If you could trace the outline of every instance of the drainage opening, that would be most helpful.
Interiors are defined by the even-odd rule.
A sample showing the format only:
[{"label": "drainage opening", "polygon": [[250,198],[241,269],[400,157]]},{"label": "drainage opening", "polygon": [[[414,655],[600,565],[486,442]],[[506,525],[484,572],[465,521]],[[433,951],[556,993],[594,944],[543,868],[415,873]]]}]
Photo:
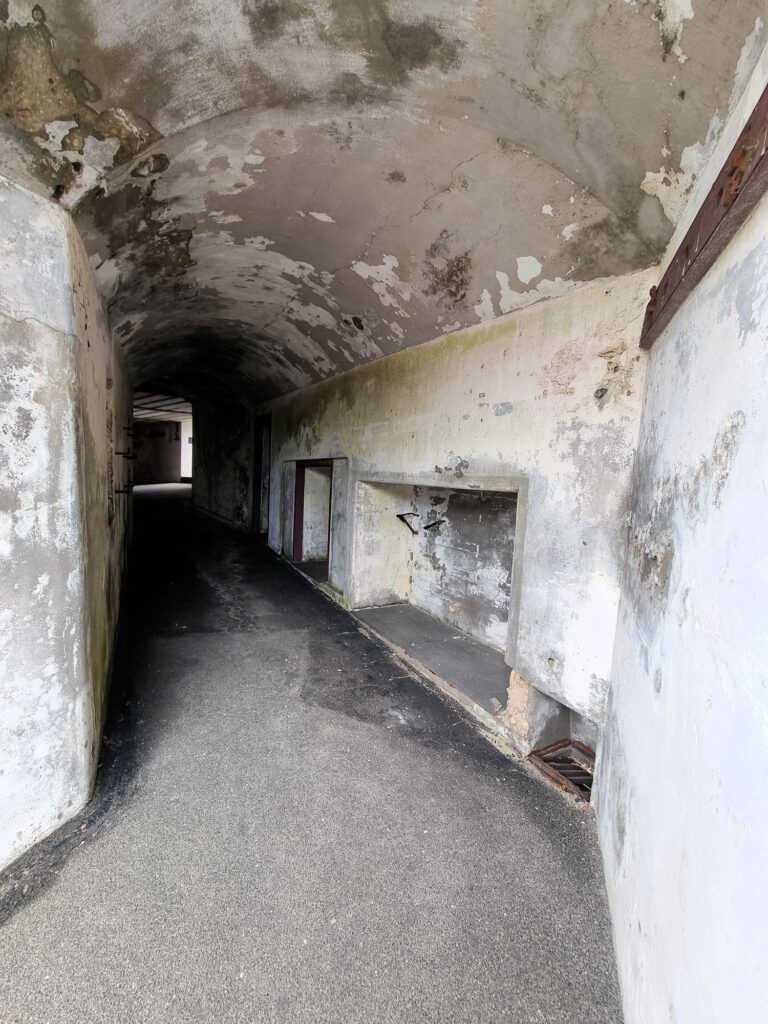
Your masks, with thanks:
[{"label": "drainage opening", "polygon": [[582,800],[588,802],[591,794],[594,772],[595,753],[589,746],[576,740],[564,739],[546,747],[533,751],[528,758],[532,764],[552,781],[563,789]]}]

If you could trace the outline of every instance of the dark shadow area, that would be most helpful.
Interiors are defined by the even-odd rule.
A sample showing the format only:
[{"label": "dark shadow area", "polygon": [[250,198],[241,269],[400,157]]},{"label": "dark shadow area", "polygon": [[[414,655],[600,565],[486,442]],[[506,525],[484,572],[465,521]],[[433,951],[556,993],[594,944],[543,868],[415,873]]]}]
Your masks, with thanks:
[{"label": "dark shadow area", "polygon": [[324,561],[307,561],[294,563],[297,569],[317,582],[327,582],[329,575],[329,564],[327,560]]}]

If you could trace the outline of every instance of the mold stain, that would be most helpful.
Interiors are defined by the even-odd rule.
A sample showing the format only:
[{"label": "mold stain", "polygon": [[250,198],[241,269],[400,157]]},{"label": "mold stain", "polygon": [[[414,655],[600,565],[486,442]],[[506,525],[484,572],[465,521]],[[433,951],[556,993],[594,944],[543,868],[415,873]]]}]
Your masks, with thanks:
[{"label": "mold stain", "polygon": [[425,250],[424,271],[428,284],[425,294],[437,296],[442,303],[452,307],[464,300],[471,284],[471,271],[472,265],[469,249],[450,256],[450,247],[451,233],[443,229],[436,240]]},{"label": "mold stain", "polygon": [[142,279],[151,292],[156,289],[158,281],[170,277],[181,277],[194,263],[189,251],[193,230],[185,224],[183,218],[170,218],[166,216],[166,206],[154,196],[155,179],[145,184],[129,184],[117,192],[106,196],[100,189],[85,198],[78,208],[78,222],[89,220],[97,230],[105,236],[110,259],[120,257],[132,262],[132,253],[140,248],[141,256]]},{"label": "mold stain", "polygon": [[284,34],[288,29],[291,23],[307,17],[310,13],[304,5],[290,0],[282,0],[278,2],[274,0],[242,0],[242,11],[247,21],[254,40],[257,44],[262,41],[277,38]]},{"label": "mold stain", "polygon": [[433,17],[424,17],[416,21],[405,21],[393,17],[385,0],[329,0],[334,17],[333,26],[322,31],[326,38],[336,46],[345,43],[365,58],[367,66],[367,78],[385,88],[401,87],[409,83],[412,73],[432,68],[446,74],[460,66],[463,42],[446,34],[440,20]]},{"label": "mold stain", "polygon": [[460,43],[456,40],[451,40],[442,35],[437,26],[430,18],[415,24],[399,22],[386,18],[382,35],[382,40],[398,71],[398,76],[405,80],[409,71],[425,68],[435,64],[441,71],[446,72],[460,65]]}]

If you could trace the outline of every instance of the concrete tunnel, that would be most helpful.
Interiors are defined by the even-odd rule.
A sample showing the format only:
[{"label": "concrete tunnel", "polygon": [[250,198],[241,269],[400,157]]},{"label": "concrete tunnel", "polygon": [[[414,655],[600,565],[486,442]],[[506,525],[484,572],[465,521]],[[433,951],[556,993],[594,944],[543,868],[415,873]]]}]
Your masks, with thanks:
[{"label": "concrete tunnel", "polygon": [[[766,701],[768,562],[765,529],[768,274],[766,0],[506,2],[502,0],[187,0],[0,2],[0,469],[0,943],[12,968],[0,985],[0,1020],[565,1020],[690,1023],[763,1020]],[[145,850],[134,883],[178,929],[161,934],[130,909],[131,849]],[[88,947],[87,934],[127,966],[108,974],[55,951]],[[348,902],[347,939],[324,939],[314,912]],[[126,923],[118,939],[95,913],[111,892]],[[180,878],[194,892],[200,918],[170,907]],[[262,965],[224,982],[225,962],[253,958],[264,943]],[[193,867],[232,858],[229,889]],[[336,862],[308,821],[322,821],[345,854]],[[365,943],[382,950],[379,967],[360,967]],[[567,957],[584,956],[581,981],[568,981]],[[195,814],[213,849],[185,833]],[[253,894],[266,856],[272,866],[261,897]],[[402,897],[370,895],[371,876]],[[117,799],[130,748],[138,759]],[[172,849],[179,875],[161,873]],[[305,946],[329,951],[304,964]],[[350,751],[340,778],[329,765]]]}]

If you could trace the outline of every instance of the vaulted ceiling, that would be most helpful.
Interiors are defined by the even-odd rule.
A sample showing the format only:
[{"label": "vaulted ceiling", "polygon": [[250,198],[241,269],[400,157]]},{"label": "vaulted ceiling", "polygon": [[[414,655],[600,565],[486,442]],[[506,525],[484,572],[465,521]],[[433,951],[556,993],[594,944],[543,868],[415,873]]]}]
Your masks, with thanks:
[{"label": "vaulted ceiling", "polygon": [[766,0],[451,0],[51,0],[43,5],[0,0],[0,85],[2,172],[73,210],[136,383],[173,377],[189,390],[216,381],[247,387],[256,398],[279,394],[592,280],[651,265],[661,254],[696,175],[765,43]]}]

